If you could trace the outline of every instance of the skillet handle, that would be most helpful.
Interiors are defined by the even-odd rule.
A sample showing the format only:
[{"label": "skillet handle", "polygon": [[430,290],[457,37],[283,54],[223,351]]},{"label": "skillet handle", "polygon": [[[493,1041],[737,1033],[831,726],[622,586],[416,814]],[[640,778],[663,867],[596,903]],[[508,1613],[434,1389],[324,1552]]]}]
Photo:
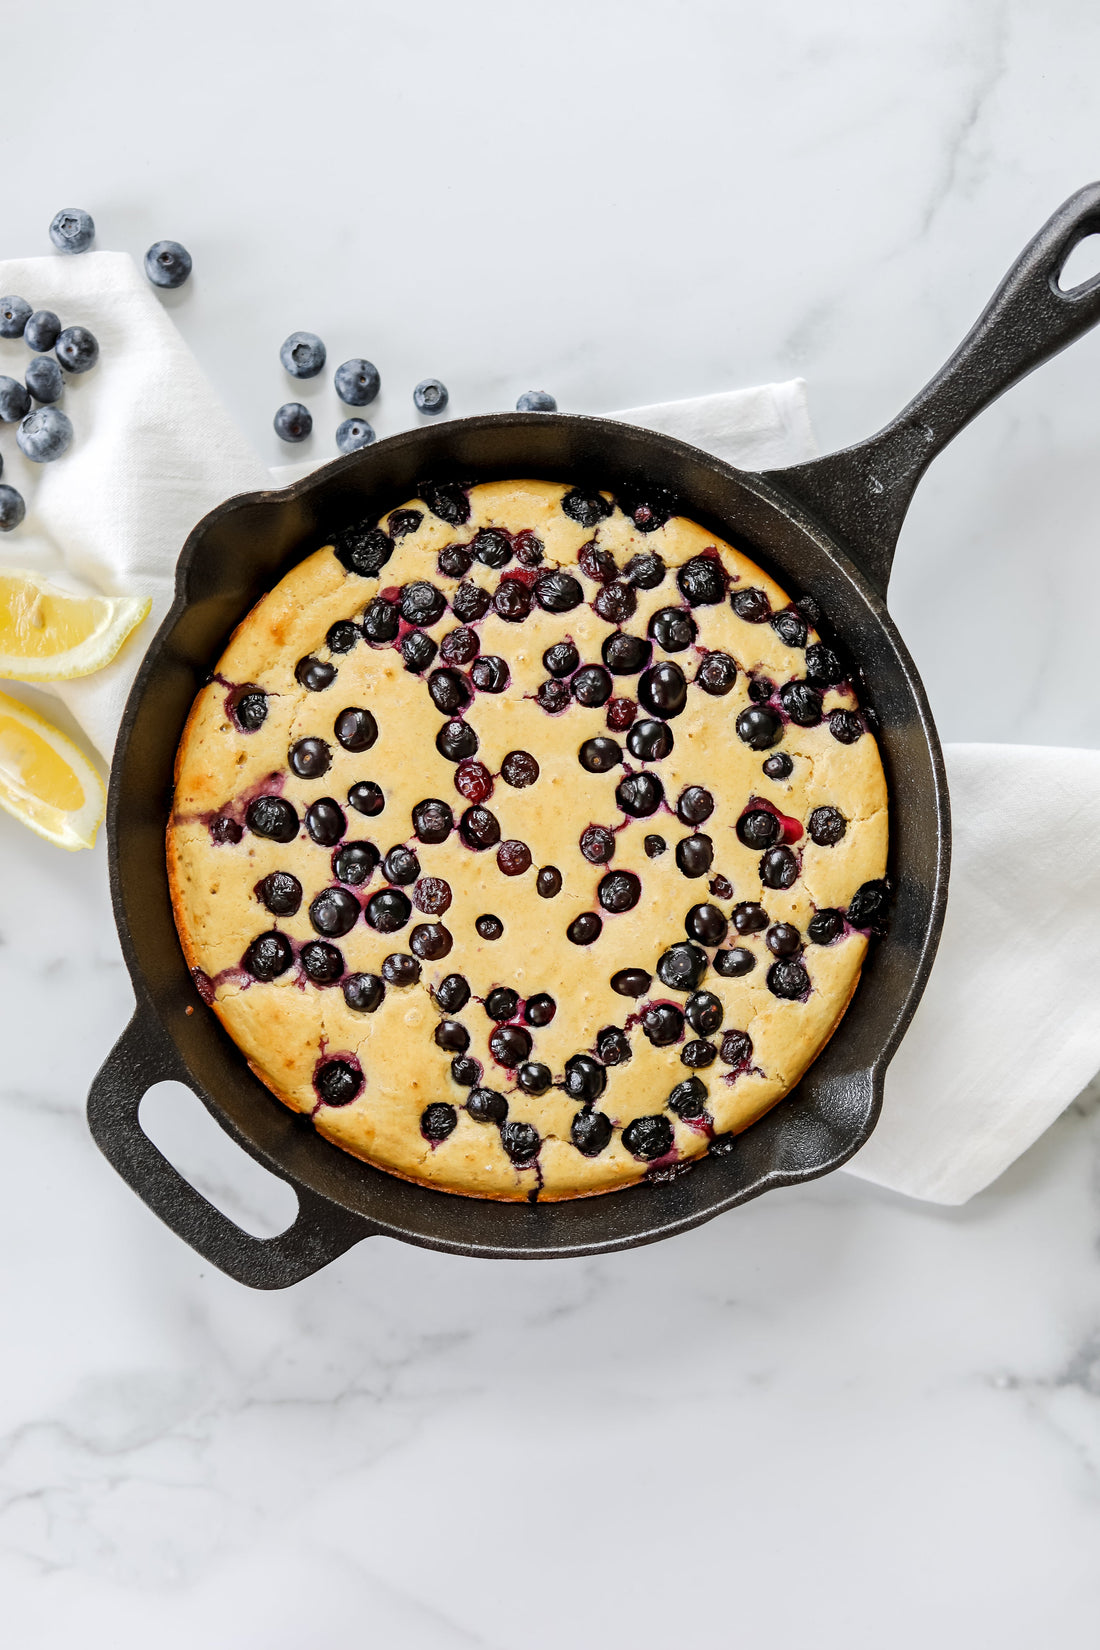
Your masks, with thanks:
[{"label": "skillet handle", "polygon": [[190,1084],[182,1062],[152,1015],[140,1006],[95,1077],[89,1093],[87,1111],[90,1128],[97,1145],[123,1179],[173,1231],[212,1264],[237,1281],[257,1289],[282,1289],[314,1273],[375,1230],[369,1223],[295,1184],[300,1209],[296,1220],[286,1231],[271,1239],[259,1239],[241,1229],[189,1184],[160,1152],[139,1125],[139,1105],[150,1086],[170,1078]]},{"label": "skillet handle", "polygon": [[885,596],[897,540],[913,492],[928,464],[969,421],[1014,383],[1072,342],[1100,319],[1100,275],[1065,292],[1057,283],[1068,256],[1082,239],[1100,231],[1100,183],[1092,183],[1068,199],[1027,246],[961,345],[938,373],[893,422],[865,442],[799,466],[769,472],[764,476],[803,503],[845,546],[877,591]]}]

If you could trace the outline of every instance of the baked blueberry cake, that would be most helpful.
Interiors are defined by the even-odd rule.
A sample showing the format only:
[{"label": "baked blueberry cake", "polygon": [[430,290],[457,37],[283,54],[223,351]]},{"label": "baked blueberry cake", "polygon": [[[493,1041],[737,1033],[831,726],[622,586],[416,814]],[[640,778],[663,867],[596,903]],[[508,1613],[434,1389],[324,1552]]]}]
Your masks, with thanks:
[{"label": "baked blueberry cake", "polygon": [[751,559],[673,510],[673,501],[523,481],[431,486],[385,517],[350,528],[296,566],[245,618],[193,707],[179,751],[167,853],[178,930],[197,988],[270,1090],[336,1145],[396,1175],[461,1194],[512,1200],[585,1196],[676,1172],[704,1154],[736,1150],[736,1136],[790,1091],[841,1019],[886,906],[887,793],[879,752],[841,652],[819,637],[813,601],[794,603]]}]

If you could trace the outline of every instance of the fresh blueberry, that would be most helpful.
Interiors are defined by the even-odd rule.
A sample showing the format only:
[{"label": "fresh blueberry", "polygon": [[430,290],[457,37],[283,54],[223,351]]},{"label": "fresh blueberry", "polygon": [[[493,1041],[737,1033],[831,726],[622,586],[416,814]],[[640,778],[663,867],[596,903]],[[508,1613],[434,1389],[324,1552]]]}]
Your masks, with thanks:
[{"label": "fresh blueberry", "polygon": [[767,985],[772,994],[782,999],[795,1000],[803,998],[810,989],[810,979],[801,962],[792,959],[775,962],[767,973]]},{"label": "fresh blueberry", "polygon": [[31,409],[31,397],[25,385],[17,380],[7,376],[0,375],[0,421],[15,422],[24,418]]},{"label": "fresh blueberry", "polygon": [[467,1112],[475,1121],[501,1124],[506,1121],[508,1113],[508,1102],[502,1094],[485,1087],[473,1087],[469,1095],[466,1105]]},{"label": "fresh blueberry", "polygon": [[419,382],[414,389],[413,398],[416,409],[423,414],[436,415],[444,411],[449,401],[449,393],[445,385],[438,379],[430,378]]},{"label": "fresh blueberry", "polygon": [[94,367],[99,357],[99,344],[94,335],[87,329],[81,326],[71,326],[60,332],[55,348],[55,354],[62,367],[74,374],[82,374]]},{"label": "fresh blueberry", "polygon": [[323,369],[326,361],[326,350],[321,338],[309,332],[299,331],[289,335],[280,348],[280,360],[286,371],[296,378],[307,379],[317,376]]},{"label": "fresh blueberry", "polygon": [[532,1124],[516,1121],[508,1121],[502,1125],[500,1132],[501,1144],[512,1162],[522,1166],[534,1160],[541,1148],[541,1138]]},{"label": "fresh blueberry", "polygon": [[670,989],[687,992],[696,991],[707,969],[708,961],[705,953],[697,946],[689,942],[683,942],[670,947],[659,959],[656,970],[658,978]]},{"label": "fresh blueberry", "polygon": [[290,443],[297,443],[306,439],[311,433],[313,425],[312,413],[302,404],[297,402],[288,402],[280,407],[274,416],[273,425],[276,433],[281,440]]},{"label": "fresh blueberry", "polygon": [[539,896],[545,899],[554,898],[561,890],[563,883],[561,872],[557,867],[549,865],[541,868],[537,874],[536,889]]},{"label": "fresh blueberry", "polygon": [[723,652],[708,652],[699,665],[694,679],[696,684],[711,696],[724,696],[730,692],[736,680],[737,674],[737,667],[733,659]]},{"label": "fresh blueberry", "polygon": [[641,882],[637,875],[628,871],[616,871],[609,873],[602,878],[598,887],[598,900],[603,909],[616,914],[625,912],[634,908],[639,902],[641,895]]},{"label": "fresh blueberry", "polygon": [[26,387],[37,402],[50,405],[59,399],[63,391],[64,383],[61,370],[56,361],[48,356],[39,356],[29,363],[25,375]]},{"label": "fresh blueberry", "polygon": [[652,976],[644,970],[636,968],[619,970],[610,980],[611,988],[618,994],[631,998],[641,997],[648,991],[652,982]]},{"label": "fresh blueberry", "polygon": [[713,961],[716,972],[724,978],[740,977],[752,971],[756,965],[756,958],[753,952],[742,947],[716,951]]},{"label": "fresh blueberry", "polygon": [[685,1011],[688,1022],[700,1036],[709,1037],[720,1028],[724,1015],[723,1007],[719,998],[712,993],[702,991],[694,993],[689,999]]},{"label": "fresh blueberry", "polygon": [[361,407],[369,404],[377,397],[380,387],[380,376],[376,367],[370,362],[362,358],[352,358],[341,364],[335,371],[334,382],[339,399],[347,405]]},{"label": "fresh blueberry", "polygon": [[373,817],[381,813],[385,806],[385,797],[379,785],[372,781],[358,781],[348,789],[348,804],[362,814]]},{"label": "fresh blueberry", "polygon": [[725,916],[717,906],[709,903],[695,905],[689,910],[685,919],[685,927],[688,937],[705,946],[714,947],[721,945],[725,939],[728,931],[728,922]]},{"label": "fresh blueberry", "polygon": [[192,272],[192,259],[190,253],[177,241],[161,240],[150,246],[145,255],[144,264],[146,274],[151,283],[161,288],[174,289],[184,284]]},{"label": "fresh blueberry", "polygon": [[566,934],[571,943],[586,946],[592,944],[598,938],[602,928],[602,919],[594,913],[587,912],[579,915],[567,926]]},{"label": "fresh blueberry", "polygon": [[516,410],[524,412],[557,412],[557,403],[554,397],[546,391],[540,390],[530,390],[520,395],[516,404]]},{"label": "fresh blueberry", "polygon": [[371,973],[353,973],[346,976],[342,983],[343,996],[347,1007],[355,1013],[370,1013],[375,1011],[383,999],[385,992],[384,983],[379,976]]},{"label": "fresh blueberry", "polygon": [[662,660],[645,671],[639,679],[638,696],[640,703],[651,715],[668,719],[678,716],[685,709],[687,694],[687,684],[682,670],[674,661]]},{"label": "fresh blueberry", "polygon": [[479,937],[487,941],[496,941],[502,937],[504,930],[503,922],[493,914],[487,913],[476,918],[475,927]]},{"label": "fresh blueberry", "polygon": [[736,730],[739,738],[753,750],[762,751],[773,747],[783,737],[783,721],[777,713],[764,705],[752,705],[741,712],[737,719]]},{"label": "fresh blueberry", "polygon": [[567,1059],[565,1066],[562,1087],[567,1096],[583,1103],[591,1103],[598,1099],[604,1091],[607,1079],[605,1069],[598,1061],[587,1055],[581,1054]]},{"label": "fresh blueberry", "polygon": [[21,297],[12,295],[0,298],[0,338],[9,339],[17,339],[23,336],[28,322],[32,314],[31,306]]},{"label": "fresh blueberry", "polygon": [[278,977],[290,967],[293,960],[292,948],[285,935],[273,930],[260,936],[250,943],[243,960],[243,968],[256,979],[262,981],[271,981]]},{"label": "fresh blueberry", "polygon": [[27,321],[23,334],[24,341],[31,350],[40,353],[48,352],[54,348],[61,331],[60,319],[54,312],[47,310],[34,311]]},{"label": "fresh blueberry", "polygon": [[49,227],[49,236],[54,246],[63,253],[76,254],[85,252],[91,245],[95,236],[95,224],[90,214],[80,209],[68,208],[57,212]]},{"label": "fresh blueberry", "polygon": [[394,550],[393,540],[379,528],[368,521],[344,528],[335,535],[334,548],[337,558],[348,571],[363,577],[375,577],[389,560]]},{"label": "fresh blueberry", "polygon": [[612,1125],[608,1117],[600,1112],[583,1110],[574,1117],[571,1126],[571,1140],[576,1149],[583,1155],[590,1157],[598,1156],[610,1142],[612,1135]]},{"label": "fresh blueberry", "polygon": [[828,945],[840,936],[844,929],[844,919],[842,913],[835,909],[827,908],[816,912],[809,922],[807,931],[810,941],[817,945]]},{"label": "fresh blueberry", "polygon": [[701,1118],[705,1112],[708,1091],[704,1083],[698,1077],[691,1077],[676,1085],[669,1095],[667,1103],[669,1109],[682,1119],[689,1120]]},{"label": "fresh blueberry", "polygon": [[710,837],[702,833],[698,833],[683,839],[677,844],[675,854],[677,865],[682,874],[690,878],[696,878],[706,875],[710,870],[713,863],[713,843]]},{"label": "fresh blueberry", "polygon": [[832,806],[823,806],[812,810],[808,824],[809,834],[816,845],[824,847],[834,846],[842,840],[847,831],[847,822],[840,810]]},{"label": "fresh blueberry", "polygon": [[340,452],[346,454],[357,451],[373,443],[376,437],[373,427],[362,418],[352,418],[342,422],[337,429],[335,438],[337,447]]},{"label": "fresh blueberry", "polygon": [[643,1161],[653,1161],[664,1156],[671,1151],[673,1143],[673,1131],[668,1119],[660,1115],[637,1117],[622,1130],[623,1145],[634,1157]]},{"label": "fresh blueberry", "polygon": [[36,463],[50,463],[61,457],[71,444],[73,433],[72,423],[63,411],[53,406],[45,406],[25,416],[19,426],[16,437],[19,448],[28,459]]}]

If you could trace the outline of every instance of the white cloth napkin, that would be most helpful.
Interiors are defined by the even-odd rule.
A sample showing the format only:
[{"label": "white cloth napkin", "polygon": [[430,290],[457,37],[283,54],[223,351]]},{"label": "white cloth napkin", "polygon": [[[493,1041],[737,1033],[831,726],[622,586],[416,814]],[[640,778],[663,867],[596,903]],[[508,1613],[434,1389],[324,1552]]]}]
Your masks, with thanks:
[{"label": "white cloth napkin", "polygon": [[[948,919],[929,987],[889,1074],[882,1120],[870,1142],[849,1166],[852,1173],[890,1188],[941,1203],[961,1203],[990,1183],[1046,1128],[1100,1068],[1100,752],[967,745],[946,748],[956,833]],[[0,557],[7,565],[37,568],[74,586],[152,597],[153,614],[106,672],[56,689],[103,756],[109,756],[125,696],[140,657],[170,601],[175,560],[190,529],[207,510],[234,492],[271,486],[272,477],[223,409],[143,274],[125,254],[91,254],[0,263],[0,288],[90,327],[102,343],[100,364],[66,389],[65,403],[77,431],[72,450],[52,467],[27,465],[4,433],[5,478],[25,493],[29,513],[21,529],[0,541]],[[617,417],[688,440],[746,468],[780,467],[813,456],[816,449],[801,380],[620,412]],[[1075,878],[1064,880],[1042,830],[1053,809],[1076,844]],[[21,376],[25,346],[0,340],[0,371]],[[285,481],[315,466],[284,466],[274,479]],[[1038,793],[1045,797],[1042,811],[1023,805]]]}]

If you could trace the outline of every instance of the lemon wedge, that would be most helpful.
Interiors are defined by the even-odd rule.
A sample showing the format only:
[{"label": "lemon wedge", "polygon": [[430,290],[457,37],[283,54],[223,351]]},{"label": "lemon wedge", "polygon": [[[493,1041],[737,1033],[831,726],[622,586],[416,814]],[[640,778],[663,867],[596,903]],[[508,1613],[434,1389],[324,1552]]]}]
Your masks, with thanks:
[{"label": "lemon wedge", "polygon": [[53,725],[10,696],[0,693],[0,806],[44,838],[70,851],[92,847],[105,811],[106,791],[98,774],[78,748]]},{"label": "lemon wedge", "polygon": [[129,634],[150,613],[151,600],[128,597],[80,596],[53,585],[31,572],[0,568],[0,677],[35,682],[65,680],[89,674],[110,663]]}]

